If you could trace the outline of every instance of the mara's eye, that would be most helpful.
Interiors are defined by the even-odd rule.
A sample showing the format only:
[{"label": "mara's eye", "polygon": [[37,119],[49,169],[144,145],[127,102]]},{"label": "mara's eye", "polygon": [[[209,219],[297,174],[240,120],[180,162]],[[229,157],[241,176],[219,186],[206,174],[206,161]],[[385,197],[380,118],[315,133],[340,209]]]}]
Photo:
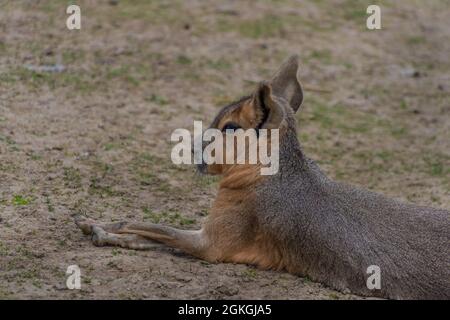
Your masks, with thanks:
[{"label": "mara's eye", "polygon": [[231,123],[228,123],[224,126],[222,130],[223,132],[227,130],[236,130],[241,128],[240,126],[235,123],[229,122]]}]

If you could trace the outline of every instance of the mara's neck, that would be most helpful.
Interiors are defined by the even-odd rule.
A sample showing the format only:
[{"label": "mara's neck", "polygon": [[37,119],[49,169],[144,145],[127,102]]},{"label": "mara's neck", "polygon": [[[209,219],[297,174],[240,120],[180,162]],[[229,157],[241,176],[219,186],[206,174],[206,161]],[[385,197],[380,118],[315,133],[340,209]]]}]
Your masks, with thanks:
[{"label": "mara's neck", "polygon": [[228,167],[224,173],[219,185],[219,189],[225,188],[228,189],[241,189],[252,188],[261,182],[264,177],[261,175],[260,170],[261,166],[257,164],[243,164],[239,165],[235,165]]},{"label": "mara's neck", "polygon": [[307,159],[303,152],[300,144],[298,140],[296,130],[293,128],[288,128],[283,134],[280,138],[279,155],[279,163],[280,173],[287,174],[297,172],[305,169],[305,165],[307,161]]}]

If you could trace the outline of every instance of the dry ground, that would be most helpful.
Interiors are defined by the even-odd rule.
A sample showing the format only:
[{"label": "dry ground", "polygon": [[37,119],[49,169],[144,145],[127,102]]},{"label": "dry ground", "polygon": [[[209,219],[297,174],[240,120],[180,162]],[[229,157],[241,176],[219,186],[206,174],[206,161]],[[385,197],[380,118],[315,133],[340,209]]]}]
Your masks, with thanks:
[{"label": "dry ground", "polygon": [[[184,228],[198,228],[214,197],[217,179],[196,176],[192,167],[172,165],[170,161],[170,133],[177,127],[192,129],[194,119],[209,121],[220,106],[252,90],[254,82],[266,78],[291,52],[301,55],[301,77],[306,88],[303,110],[298,116],[299,136],[306,151],[330,176],[412,202],[450,209],[450,1],[381,1],[383,30],[375,31],[365,29],[366,8],[372,1],[347,0],[315,1],[166,1],[122,0],[74,1],[82,7],[82,30],[70,32],[65,26],[67,1],[44,1],[0,0],[0,298],[212,298],[337,299],[358,298],[330,290],[307,279],[281,273],[259,271],[250,266],[226,264],[211,265],[169,249],[143,252],[106,247],[96,248],[75,226],[70,215],[79,213],[104,221],[128,220],[161,222]],[[82,272],[82,291],[65,290],[66,268],[72,264],[80,265]],[[27,66],[62,64],[66,69],[61,73],[31,72]],[[327,92],[316,92],[312,88],[322,88]]]}]

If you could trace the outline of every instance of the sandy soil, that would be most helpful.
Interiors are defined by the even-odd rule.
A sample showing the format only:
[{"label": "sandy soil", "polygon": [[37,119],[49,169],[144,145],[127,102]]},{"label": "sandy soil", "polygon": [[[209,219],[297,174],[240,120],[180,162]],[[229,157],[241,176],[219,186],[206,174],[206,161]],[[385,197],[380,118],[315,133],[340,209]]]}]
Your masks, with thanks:
[{"label": "sandy soil", "polygon": [[[173,165],[170,161],[170,134],[176,128],[193,128],[193,120],[210,121],[219,107],[249,92],[257,81],[264,79],[291,53],[299,53],[302,63],[301,77],[306,89],[303,110],[298,116],[301,140],[308,155],[316,160],[330,176],[405,200],[450,209],[450,8],[447,1],[382,1],[382,30],[368,31],[365,27],[365,10],[370,1],[349,0],[313,1],[124,1],[78,1],[82,10],[82,30],[70,31],[65,27],[67,1],[0,1],[0,298],[133,298],[353,299],[358,297],[333,291],[309,280],[284,273],[260,271],[250,266],[226,264],[211,265],[169,249],[137,251],[106,247],[96,248],[74,225],[71,215],[82,214],[105,222],[123,220],[160,222],[183,228],[199,228],[216,192],[217,179],[197,176],[191,167]],[[66,290],[66,268],[74,263],[81,267],[82,290]],[[32,71],[35,66],[62,64],[66,70],[56,73]]]}]

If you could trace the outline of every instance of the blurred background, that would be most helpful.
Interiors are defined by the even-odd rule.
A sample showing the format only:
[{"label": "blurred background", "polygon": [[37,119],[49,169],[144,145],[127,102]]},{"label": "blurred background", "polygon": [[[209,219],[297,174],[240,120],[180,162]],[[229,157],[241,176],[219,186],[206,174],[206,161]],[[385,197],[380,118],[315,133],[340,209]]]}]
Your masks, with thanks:
[{"label": "blurred background", "polygon": [[[281,273],[259,271],[249,266],[211,265],[186,256],[172,254],[171,249],[147,252],[95,247],[75,228],[70,215],[79,213],[104,221],[131,220],[164,223],[184,228],[198,228],[214,197],[217,179],[197,176],[190,166],[174,166],[170,160],[170,134],[176,128],[193,129],[193,119],[209,122],[220,107],[252,91],[257,82],[268,78],[283,60],[292,54],[299,54],[301,63],[300,77],[305,89],[303,107],[297,115],[300,140],[305,150],[330,176],[405,200],[450,209],[450,3],[446,0],[419,1],[415,0],[379,1],[352,0],[174,1],[117,0],[78,1],[0,0],[0,298],[284,298],[343,299],[356,297],[335,292],[305,279]],[[65,289],[65,272],[69,264],[78,264],[82,271],[82,291]],[[371,3],[381,6],[382,30],[368,30],[366,9]],[[81,30],[68,30],[66,9],[70,3],[81,7]]]}]

